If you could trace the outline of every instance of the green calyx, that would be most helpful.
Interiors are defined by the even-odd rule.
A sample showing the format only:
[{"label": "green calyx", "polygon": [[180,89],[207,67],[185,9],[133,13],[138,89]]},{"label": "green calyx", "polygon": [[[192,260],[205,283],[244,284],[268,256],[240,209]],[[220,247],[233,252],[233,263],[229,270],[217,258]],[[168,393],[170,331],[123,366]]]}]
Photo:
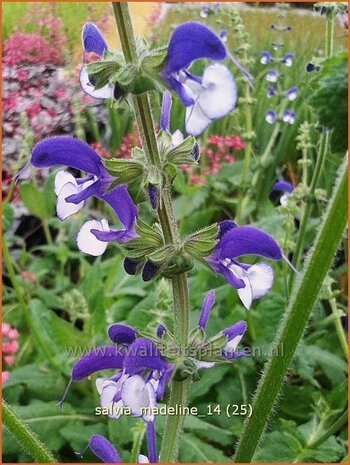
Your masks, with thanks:
[{"label": "green calyx", "polygon": [[199,327],[195,327],[189,335],[189,340],[186,347],[182,347],[178,345],[172,333],[168,331],[161,337],[161,350],[164,357],[172,363],[176,364],[174,379],[180,381],[190,377],[195,380],[199,378],[198,372],[199,366],[198,362],[221,363],[228,361],[223,357],[222,352],[227,342],[227,336],[220,333],[210,339],[206,339],[205,331]]},{"label": "green calyx", "polygon": [[204,228],[189,236],[187,238],[183,246],[184,250],[191,256],[197,259],[201,259],[211,254],[215,247],[217,243],[217,239],[219,231],[219,228],[217,224],[210,225],[212,226]]},{"label": "green calyx", "polygon": [[125,256],[132,260],[140,262],[135,273],[137,274],[141,272],[146,262],[150,261],[157,266],[158,270],[153,279],[161,275],[168,278],[188,271],[194,267],[193,261],[190,257],[184,256],[181,249],[176,248],[174,244],[166,244],[158,224],[150,226],[139,219],[136,225],[136,231],[139,237],[131,240],[123,247]]},{"label": "green calyx", "polygon": [[136,160],[130,159],[125,159],[113,158],[104,161],[104,164],[107,170],[111,175],[116,177],[116,179],[111,185],[109,190],[113,189],[118,185],[128,183],[134,181],[143,176],[145,170],[144,165],[140,162]]},{"label": "green calyx", "polygon": [[176,165],[191,164],[196,164],[199,157],[199,147],[198,150],[198,156],[195,155],[197,143],[195,137],[190,136],[185,139],[178,145],[175,147],[172,145],[167,148],[166,154],[166,158],[168,162]]},{"label": "green calyx", "polygon": [[164,65],[167,53],[167,47],[163,47],[152,49],[150,44],[145,38],[140,38],[137,43],[138,59],[136,63],[126,63],[122,54],[117,52],[107,51],[102,60],[87,64],[87,71],[96,91],[108,84],[115,84],[120,90],[121,97],[126,97],[128,94],[139,95],[152,90],[158,89],[162,86],[158,74]]}]

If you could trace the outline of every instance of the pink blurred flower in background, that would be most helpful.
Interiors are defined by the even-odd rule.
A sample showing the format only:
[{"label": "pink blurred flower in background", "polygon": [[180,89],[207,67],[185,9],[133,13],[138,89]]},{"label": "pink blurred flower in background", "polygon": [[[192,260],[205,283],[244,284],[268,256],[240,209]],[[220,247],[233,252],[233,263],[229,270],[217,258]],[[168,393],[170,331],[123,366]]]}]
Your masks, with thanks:
[{"label": "pink blurred flower in background", "polygon": [[201,161],[200,171],[196,170],[194,172],[193,168],[188,165],[184,165],[182,168],[184,172],[189,174],[189,180],[191,185],[205,185],[207,176],[218,174],[223,164],[233,164],[236,160],[235,153],[245,148],[245,144],[239,136],[231,135],[224,136],[214,135],[210,135],[206,144],[201,151]]},{"label": "pink blurred flower in background", "polygon": [[[3,365],[12,366],[15,362],[15,356],[19,348],[18,340],[19,336],[17,329],[13,328],[8,324],[2,322],[2,359]],[[9,371],[2,371],[2,383],[6,382],[9,377]]]}]

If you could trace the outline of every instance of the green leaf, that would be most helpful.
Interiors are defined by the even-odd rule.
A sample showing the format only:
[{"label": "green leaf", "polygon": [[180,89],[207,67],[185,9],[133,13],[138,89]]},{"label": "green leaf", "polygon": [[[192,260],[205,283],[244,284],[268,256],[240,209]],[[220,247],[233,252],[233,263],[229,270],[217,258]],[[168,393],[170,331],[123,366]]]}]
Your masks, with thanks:
[{"label": "green leaf", "polygon": [[4,231],[10,230],[14,223],[14,212],[12,207],[11,204],[7,203],[3,203],[2,212],[2,223]]},{"label": "green leaf", "polygon": [[180,445],[180,449],[179,454],[181,462],[194,463],[208,463],[212,462],[217,463],[223,463],[232,461],[228,457],[223,454],[222,451],[203,441],[195,436],[191,434],[184,434],[181,439]]},{"label": "green leaf", "polygon": [[263,446],[254,456],[254,462],[264,462],[268,463],[275,462],[294,462],[298,463],[305,462],[315,462],[330,463],[339,462],[346,452],[333,436],[330,437],[317,447],[313,448],[308,448],[308,442],[314,430],[316,424],[312,421],[299,427],[293,422],[281,421],[279,425],[279,430],[267,434],[264,440]]},{"label": "green leaf", "polygon": [[314,372],[316,368],[321,367],[334,386],[336,386],[343,382],[345,378],[347,370],[347,365],[345,361],[337,355],[321,348],[315,345],[302,344],[298,349],[296,356],[295,363],[296,368],[299,374],[316,386],[320,387],[314,377]]},{"label": "green leaf", "polygon": [[51,217],[55,216],[56,210],[56,196],[54,188],[55,182],[56,173],[51,173],[48,177],[44,186],[42,193],[45,199],[47,218],[51,218]]},{"label": "green leaf", "polygon": [[189,430],[203,439],[206,439],[214,443],[217,443],[224,446],[228,446],[232,444],[233,438],[233,434],[229,431],[221,428],[213,424],[203,420],[195,416],[190,415],[185,417],[184,428]]},{"label": "green leaf", "polygon": [[190,398],[192,401],[198,397],[202,396],[209,392],[216,384],[220,383],[227,372],[229,371],[230,367],[229,365],[218,365],[208,370],[202,370],[200,374],[200,380],[191,387],[190,394]]},{"label": "green leaf", "polygon": [[97,434],[107,437],[107,426],[98,422],[97,424],[90,425],[80,424],[77,428],[77,424],[71,424],[61,429],[60,433],[66,440],[70,445],[73,450],[78,452],[83,451],[86,447],[92,435]]},{"label": "green leaf", "polygon": [[89,320],[87,324],[88,330],[92,337],[94,337],[106,331],[107,324],[106,319],[106,310],[104,294],[104,288],[100,287],[89,297],[88,302],[89,309],[91,318]]},{"label": "green leaf", "polygon": [[30,183],[24,183],[20,185],[20,193],[21,199],[25,206],[29,211],[33,215],[41,219],[45,219],[49,217],[45,200],[45,196],[34,184]]},{"label": "green leaf", "polygon": [[34,397],[46,401],[51,401],[54,399],[59,399],[66,386],[66,379],[55,372],[55,376],[49,376],[48,370],[39,365],[29,364],[24,366],[13,369],[9,378],[3,388],[4,397],[7,398],[7,392],[11,391],[18,386],[22,386],[25,390],[25,397],[27,398]]},{"label": "green leaf", "polygon": [[267,434],[264,441],[264,446],[254,455],[253,462],[264,462],[268,463],[281,462],[285,463],[292,462],[297,457],[298,451],[294,449],[288,436],[281,432],[275,431]]},{"label": "green leaf", "polygon": [[348,107],[347,103],[348,87],[348,57],[346,52],[343,52],[327,60],[322,63],[323,67],[322,71],[316,75],[315,80],[317,87],[315,91],[311,96],[310,101],[311,104],[319,114],[320,122],[323,126],[333,130],[331,139],[332,151],[344,153],[347,149],[348,119]]},{"label": "green leaf", "polygon": [[89,337],[87,333],[79,330],[73,326],[73,324],[61,318],[53,312],[50,312],[51,317],[50,322],[53,338],[57,345],[65,349],[75,347],[79,347],[87,345],[91,342]]},{"label": "green leaf", "polygon": [[314,449],[310,449],[304,450],[300,457],[300,462],[310,462],[333,463],[337,463],[346,456],[346,452],[345,448],[340,445],[334,436],[332,436],[326,440],[323,444]]},{"label": "green leaf", "polygon": [[87,64],[87,68],[88,74],[90,74],[94,75],[106,70],[111,69],[113,69],[113,72],[119,71],[118,70],[120,66],[117,61],[111,60],[105,60],[103,61],[98,61]]},{"label": "green leaf", "polygon": [[117,421],[108,421],[108,429],[110,441],[115,444],[122,446],[126,446],[132,443],[133,437],[132,430],[132,426],[134,426],[135,419],[128,415],[124,415]]}]

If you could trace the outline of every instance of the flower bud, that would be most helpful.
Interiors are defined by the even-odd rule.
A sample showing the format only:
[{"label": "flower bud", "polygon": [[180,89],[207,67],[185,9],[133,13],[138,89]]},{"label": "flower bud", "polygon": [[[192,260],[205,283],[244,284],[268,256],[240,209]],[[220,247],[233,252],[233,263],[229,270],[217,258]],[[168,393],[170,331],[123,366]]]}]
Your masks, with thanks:
[{"label": "flower bud", "polygon": [[147,192],[148,190],[148,195],[151,206],[154,209],[152,210],[156,210],[158,209],[159,201],[159,191],[157,187],[151,184],[148,187]]}]

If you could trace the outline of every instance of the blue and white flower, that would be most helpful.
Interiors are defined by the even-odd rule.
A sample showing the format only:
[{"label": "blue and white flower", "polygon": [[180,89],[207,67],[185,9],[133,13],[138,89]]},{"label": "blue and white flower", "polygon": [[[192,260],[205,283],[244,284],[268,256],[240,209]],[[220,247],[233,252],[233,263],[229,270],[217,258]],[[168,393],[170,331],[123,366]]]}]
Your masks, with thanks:
[{"label": "blue and white flower", "polygon": [[297,87],[296,86],[292,86],[292,87],[288,89],[286,93],[286,97],[287,97],[289,101],[294,101],[297,97],[299,93],[299,91]]},{"label": "blue and white flower", "polygon": [[171,37],[169,44],[165,67],[162,73],[164,79],[170,87],[176,91],[186,108],[186,131],[192,135],[199,135],[209,126],[211,122],[224,116],[234,109],[237,101],[237,89],[234,78],[228,68],[223,65],[216,63],[208,66],[204,71],[202,76],[194,75],[188,70],[192,63],[199,59],[206,58],[215,61],[221,61],[229,57],[251,83],[252,77],[227,50],[221,39],[209,28],[201,24],[193,22],[188,22],[177,27]]},{"label": "blue and white flower", "polygon": [[285,54],[281,61],[281,63],[288,67],[291,67],[293,64],[294,58],[294,54],[292,53],[289,53]]},{"label": "blue and white flower", "polygon": [[224,221],[218,224],[220,229],[219,237],[219,241],[211,255],[205,258],[214,271],[223,275],[233,287],[237,289],[240,298],[244,306],[248,309],[250,308],[253,300],[261,298],[269,292],[272,287],[274,276],[272,267],[265,263],[257,263],[253,265],[249,265],[237,261],[237,258],[244,255],[255,255],[262,256],[271,260],[280,260],[283,256],[280,248],[273,238],[265,232],[256,228],[249,226],[238,226],[232,221]]},{"label": "blue and white flower", "polygon": [[77,237],[77,246],[83,252],[95,256],[103,254],[106,249],[108,242],[113,241],[124,243],[136,237],[135,224],[138,217],[138,209],[131,198],[126,185],[121,185],[109,191],[110,185],[115,179],[107,172],[100,157],[89,145],[82,141],[71,137],[60,136],[47,139],[36,145],[32,153],[31,161],[32,165],[38,168],[44,168],[62,165],[88,173],[84,178],[76,178],[70,173],[64,170],[57,172],[55,180],[55,192],[57,196],[57,215],[62,221],[83,208],[85,201],[92,197],[95,197],[106,202],[111,206],[125,228],[120,230],[110,229],[107,219],[87,221],[80,230]]},{"label": "blue and white flower", "polygon": [[277,112],[271,109],[266,111],[265,120],[266,122],[270,124],[274,124],[277,118]]},{"label": "blue and white flower", "polygon": [[280,198],[280,204],[283,206],[287,205],[289,196],[291,195],[295,188],[294,187],[291,183],[287,182],[288,181],[281,180],[274,184],[272,191],[273,192],[278,192],[282,193],[281,197]]},{"label": "blue and white flower", "polygon": [[267,64],[273,61],[273,59],[270,53],[271,52],[266,51],[262,51],[261,54],[262,55],[260,61],[261,64]]},{"label": "blue and white flower", "polygon": [[288,110],[288,109],[284,111],[282,117],[283,122],[293,125],[296,119],[296,113],[292,110]]},{"label": "blue and white flower", "polygon": [[268,71],[266,75],[266,80],[273,83],[277,82],[279,75],[277,69],[272,69]]}]

